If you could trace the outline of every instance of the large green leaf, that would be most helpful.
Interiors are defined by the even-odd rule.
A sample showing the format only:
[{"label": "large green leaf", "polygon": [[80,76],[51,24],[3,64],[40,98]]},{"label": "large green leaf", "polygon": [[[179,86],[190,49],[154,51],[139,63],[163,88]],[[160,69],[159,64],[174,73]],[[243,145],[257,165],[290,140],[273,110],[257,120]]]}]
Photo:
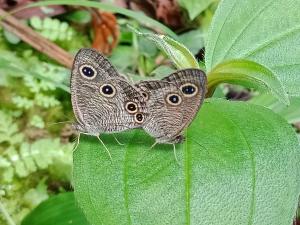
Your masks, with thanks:
[{"label": "large green leaf", "polygon": [[111,152],[113,161],[110,161],[108,155],[95,137],[82,135],[78,148],[74,151],[74,180],[75,196],[91,224],[144,224],[157,224],[234,225],[291,225],[296,209],[300,187],[299,182],[299,155],[300,151],[297,137],[290,125],[285,122],[282,118],[266,108],[245,103],[234,103],[221,100],[211,100],[205,103],[198,116],[186,133],[188,139],[182,144],[177,146],[177,154],[180,166],[176,163],[171,145],[159,145],[150,150],[154,140],[143,132],[138,130],[122,133],[117,136],[124,146],[118,146],[111,135],[100,135]]},{"label": "large green leaf", "polygon": [[23,220],[21,225],[67,225],[71,224],[74,225],[89,225],[85,217],[82,212],[77,206],[73,193],[64,193],[53,197],[43,202],[29,214]]},{"label": "large green leaf", "polygon": [[255,97],[250,100],[251,103],[264,106],[267,107],[280,115],[284,118],[290,123],[293,123],[300,122],[300,98],[298,97],[291,97],[290,100],[290,105],[288,106],[284,105],[271,95],[269,94],[262,94],[260,95]]},{"label": "large green leaf", "polygon": [[207,9],[209,5],[216,1],[217,0],[179,0],[178,2],[180,6],[184,8],[188,11],[189,17],[191,20],[195,19],[198,15],[206,9]]},{"label": "large green leaf", "polygon": [[271,93],[284,104],[287,105],[289,104],[289,98],[280,82],[272,72],[263,66],[259,64],[252,61],[239,59],[231,60],[219,64],[209,73],[208,78],[208,85],[209,95],[211,95],[217,85],[221,83],[227,83],[243,85],[243,86],[257,88]]},{"label": "large green leaf", "polygon": [[140,12],[136,12],[107,3],[103,3],[99,2],[84,0],[51,0],[47,1],[42,1],[30,4],[26,6],[26,8],[33,7],[43,6],[54,5],[74,5],[81,6],[98,8],[107,11],[121,14],[134,19],[140,22],[141,23],[151,27],[155,27],[166,33],[174,38],[178,37],[177,36],[173,31],[164,25]]},{"label": "large green leaf", "polygon": [[258,0],[238,1],[240,0],[223,0],[220,4],[213,20],[211,29],[207,39],[206,54],[206,64],[208,72],[225,59],[238,59],[240,58],[249,59],[265,66],[275,73],[276,75],[286,88],[290,95],[295,95],[300,96],[300,77],[299,73],[300,69],[300,15],[299,11],[300,7],[300,0],[268,0],[264,1]]}]

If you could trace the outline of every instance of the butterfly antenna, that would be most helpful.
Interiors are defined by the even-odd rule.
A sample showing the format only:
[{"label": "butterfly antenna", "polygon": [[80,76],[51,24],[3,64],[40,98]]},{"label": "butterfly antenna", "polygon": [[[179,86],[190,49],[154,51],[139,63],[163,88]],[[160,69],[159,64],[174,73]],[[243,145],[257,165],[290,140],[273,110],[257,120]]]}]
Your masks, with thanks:
[{"label": "butterfly antenna", "polygon": [[99,136],[97,136],[98,139],[104,147],[110,158],[110,159],[112,163],[112,157],[108,149],[105,145],[103,141],[101,140]]},{"label": "butterfly antenna", "polygon": [[126,144],[120,142],[113,133],[113,136],[117,143],[122,146]]},{"label": "butterfly antenna", "polygon": [[173,150],[175,159],[178,165],[181,166],[177,157],[176,151],[176,147],[174,143],[173,146]]},{"label": "butterfly antenna", "polygon": [[60,122],[50,123],[46,124],[46,127],[48,127],[59,124],[63,124],[72,123],[72,121],[62,121]]}]

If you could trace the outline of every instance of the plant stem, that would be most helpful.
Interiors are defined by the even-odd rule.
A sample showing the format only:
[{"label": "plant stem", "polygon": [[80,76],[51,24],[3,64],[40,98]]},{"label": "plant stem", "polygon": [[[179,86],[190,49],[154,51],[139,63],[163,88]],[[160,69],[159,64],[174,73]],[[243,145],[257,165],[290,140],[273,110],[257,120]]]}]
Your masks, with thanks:
[{"label": "plant stem", "polygon": [[36,32],[28,26],[23,24],[19,20],[12,16],[4,10],[0,9],[0,25],[10,32],[14,33],[14,34],[37,50],[48,56],[67,68],[71,68],[72,66],[73,56],[69,53],[52,42],[48,40],[38,33]]},{"label": "plant stem", "polygon": [[8,225],[16,225],[16,224],[11,217],[4,206],[1,202],[0,200],[0,211],[4,216],[4,217],[6,220]]},{"label": "plant stem", "polygon": [[217,85],[222,82],[222,79],[218,78],[218,76],[216,76],[213,72],[209,72],[211,73],[207,74],[207,89],[206,98],[212,97],[213,94],[215,90]]}]

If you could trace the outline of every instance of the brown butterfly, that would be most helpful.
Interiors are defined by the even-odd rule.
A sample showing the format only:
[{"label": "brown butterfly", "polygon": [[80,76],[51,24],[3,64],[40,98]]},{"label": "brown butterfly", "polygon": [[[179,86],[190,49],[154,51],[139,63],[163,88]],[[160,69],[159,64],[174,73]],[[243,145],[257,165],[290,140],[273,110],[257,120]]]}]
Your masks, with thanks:
[{"label": "brown butterfly", "polygon": [[91,49],[81,49],[75,57],[72,70],[71,81],[71,97],[73,110],[77,121],[73,126],[79,132],[97,136],[101,133],[113,133],[135,128],[143,128],[147,133],[155,138],[157,143],[168,143],[173,144],[182,142],[184,140],[183,133],[184,129],[188,127],[198,111],[204,99],[206,91],[206,77],[204,71],[197,69],[186,69],[175,72],[161,80],[145,81],[132,85],[125,77],[121,76],[106,58],[95,50]]},{"label": "brown butterfly", "polygon": [[183,132],[186,127],[188,127],[198,111],[204,99],[206,91],[206,77],[203,71],[196,69],[183,69],[175,72],[161,80],[155,81],[143,81],[135,85],[141,91],[143,95],[148,96],[145,98],[148,115],[144,122],[142,128],[149,134],[155,138],[157,143],[168,143],[173,144],[182,142],[184,139]]}]

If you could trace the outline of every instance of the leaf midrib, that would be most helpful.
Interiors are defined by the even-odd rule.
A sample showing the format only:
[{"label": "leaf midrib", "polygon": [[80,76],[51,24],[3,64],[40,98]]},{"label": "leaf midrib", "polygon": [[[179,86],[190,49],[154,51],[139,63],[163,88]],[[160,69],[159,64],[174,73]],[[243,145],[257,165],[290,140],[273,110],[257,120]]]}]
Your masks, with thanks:
[{"label": "leaf midrib", "polygon": [[[128,143],[130,143],[124,147],[125,154],[124,157],[124,162],[123,175],[124,191],[123,190],[124,198],[124,202],[127,215],[127,219],[129,224],[131,225],[132,224],[131,217],[129,209],[128,189],[128,168],[128,163],[127,165],[128,159],[128,147],[130,144],[132,139],[133,139],[132,137]],[[133,136],[134,138],[134,135]]]},{"label": "leaf midrib", "polygon": [[[219,38],[225,25],[225,22],[226,24],[228,18],[238,1],[236,0],[232,6],[228,13],[224,19],[219,31],[216,38],[213,46],[212,49],[210,56],[210,61],[206,61],[207,67],[209,66],[210,71],[211,70],[213,65],[214,58],[214,54],[216,49],[217,43],[219,42]],[[211,36],[212,30],[211,28],[209,36]],[[213,25],[210,26],[213,27]],[[213,22],[214,24],[214,21]]]},{"label": "leaf midrib", "polygon": [[185,209],[186,223],[188,225],[190,225],[190,215],[191,211],[190,204],[191,199],[190,198],[191,184],[190,163],[189,154],[190,154],[188,146],[188,131],[186,131],[185,134],[186,140],[185,138],[184,147],[184,152],[185,152],[184,156],[184,161],[185,165],[184,165],[185,183],[185,193],[186,211]]}]

